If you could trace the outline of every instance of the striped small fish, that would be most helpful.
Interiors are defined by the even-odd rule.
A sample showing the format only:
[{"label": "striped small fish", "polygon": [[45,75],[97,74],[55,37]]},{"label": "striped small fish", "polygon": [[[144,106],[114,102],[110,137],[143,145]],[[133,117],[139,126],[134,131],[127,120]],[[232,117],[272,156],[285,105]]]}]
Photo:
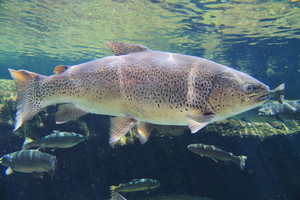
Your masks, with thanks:
[{"label": "striped small fish", "polygon": [[44,153],[38,150],[22,150],[5,155],[0,158],[0,163],[5,166],[8,167],[5,172],[6,176],[11,174],[15,171],[26,173],[32,173],[37,176],[42,177],[44,172],[49,172],[53,178],[55,170],[57,166],[57,161],[56,157],[46,153]]}]

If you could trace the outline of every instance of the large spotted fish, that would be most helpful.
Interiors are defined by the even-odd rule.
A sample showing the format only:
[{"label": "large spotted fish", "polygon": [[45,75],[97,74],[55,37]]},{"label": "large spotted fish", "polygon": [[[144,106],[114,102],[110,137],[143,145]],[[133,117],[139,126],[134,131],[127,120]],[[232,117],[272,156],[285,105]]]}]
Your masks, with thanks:
[{"label": "large spotted fish", "polygon": [[72,66],[58,66],[55,70],[56,75],[44,76],[24,70],[9,70],[16,84],[18,95],[15,130],[21,127],[23,123],[31,118],[47,106],[55,104],[62,104],[56,116],[56,122],[61,123],[75,119],[87,113],[91,113],[115,116],[111,121],[111,134],[110,141],[113,142],[124,136],[136,123],[142,143],[148,139],[149,134],[143,127],[144,122],[163,125],[188,125],[193,134],[208,124],[237,114],[253,108],[263,103],[269,99],[269,87],[252,77],[244,73],[203,58],[186,55],[151,50],[144,46],[122,42],[106,42],[116,56],[111,56]]}]

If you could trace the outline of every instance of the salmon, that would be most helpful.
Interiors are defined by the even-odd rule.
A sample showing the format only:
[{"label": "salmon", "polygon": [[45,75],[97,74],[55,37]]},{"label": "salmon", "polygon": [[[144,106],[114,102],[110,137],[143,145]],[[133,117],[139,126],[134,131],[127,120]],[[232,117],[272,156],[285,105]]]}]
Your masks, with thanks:
[{"label": "salmon", "polygon": [[29,120],[44,108],[50,105],[60,104],[56,119],[57,123],[64,123],[90,113],[114,116],[111,120],[110,137],[110,142],[114,142],[121,138],[136,124],[143,143],[148,140],[150,133],[136,122],[144,122],[161,125],[169,125],[188,126],[193,134],[209,124],[230,117],[258,106],[269,99],[270,88],[251,76],[239,71],[206,59],[194,56],[151,50],[145,46],[120,42],[107,42],[106,44],[111,48],[115,55],[72,66],[60,65],[55,69],[55,75],[45,76],[24,70],[18,70],[8,69],[15,82],[18,95],[15,130],[21,127],[25,121]]}]

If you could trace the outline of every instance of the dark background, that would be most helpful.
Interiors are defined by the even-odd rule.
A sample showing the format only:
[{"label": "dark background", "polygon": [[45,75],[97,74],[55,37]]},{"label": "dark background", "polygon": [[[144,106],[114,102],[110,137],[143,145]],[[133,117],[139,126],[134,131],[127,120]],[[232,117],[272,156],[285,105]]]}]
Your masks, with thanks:
[{"label": "dark background", "polygon": [[[160,180],[161,186],[147,194],[140,192],[124,195],[129,199],[158,194],[183,194],[204,196],[216,199],[296,199],[300,199],[300,159],[299,134],[291,135],[270,137],[263,141],[256,138],[224,137],[217,133],[203,134],[186,134],[172,138],[152,136],[146,144],[142,145],[138,142],[113,148],[108,145],[108,127],[109,121],[108,117],[102,117],[94,115],[88,115],[83,119],[93,131],[98,131],[97,135],[92,136],[86,141],[68,149],[59,149],[55,151],[48,150],[47,152],[58,157],[58,167],[52,181],[50,175],[42,179],[35,178],[30,175],[16,172],[9,176],[0,173],[0,199],[4,200],[73,199],[102,199],[109,198],[109,186],[127,182],[136,178],[150,178]],[[248,155],[245,171],[241,171],[238,165],[231,162],[221,162],[215,163],[212,159],[201,157],[188,151],[186,145],[199,142],[217,146],[236,155]],[[9,136],[0,140],[0,155],[19,150],[24,140],[16,136]],[[61,131],[75,131],[65,124]],[[53,129],[58,129],[60,125],[54,125]],[[1,171],[5,172],[5,167],[1,167]]]}]

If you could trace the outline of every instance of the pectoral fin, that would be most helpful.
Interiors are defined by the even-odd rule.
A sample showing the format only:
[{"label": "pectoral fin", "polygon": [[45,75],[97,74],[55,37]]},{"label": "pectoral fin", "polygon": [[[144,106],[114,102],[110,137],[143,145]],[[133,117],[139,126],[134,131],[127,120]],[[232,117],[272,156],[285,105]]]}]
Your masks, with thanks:
[{"label": "pectoral fin", "polygon": [[215,114],[210,114],[198,116],[197,115],[187,114],[188,126],[193,134],[194,133],[198,132],[201,129],[205,127],[207,124],[211,123],[211,122],[215,116]]},{"label": "pectoral fin", "polygon": [[137,130],[139,137],[140,143],[143,144],[147,142],[150,136],[150,132],[151,132],[149,129],[148,123],[142,122],[137,122]]},{"label": "pectoral fin", "polygon": [[10,175],[14,172],[12,168],[10,167],[8,167],[5,171],[6,176],[7,175]]},{"label": "pectoral fin", "polygon": [[219,161],[214,158],[211,159],[216,162],[217,164],[218,162]]},{"label": "pectoral fin", "polygon": [[126,135],[126,133],[130,131],[133,126],[135,125],[136,121],[135,119],[122,117],[113,117],[115,118],[111,118],[110,127],[110,138],[109,142],[115,142],[121,138]]},{"label": "pectoral fin", "polygon": [[60,124],[65,123],[70,121],[75,120],[78,118],[87,114],[88,113],[84,111],[77,107],[72,104],[61,104],[63,105],[59,105],[57,113],[55,115],[55,119],[57,124]]}]

